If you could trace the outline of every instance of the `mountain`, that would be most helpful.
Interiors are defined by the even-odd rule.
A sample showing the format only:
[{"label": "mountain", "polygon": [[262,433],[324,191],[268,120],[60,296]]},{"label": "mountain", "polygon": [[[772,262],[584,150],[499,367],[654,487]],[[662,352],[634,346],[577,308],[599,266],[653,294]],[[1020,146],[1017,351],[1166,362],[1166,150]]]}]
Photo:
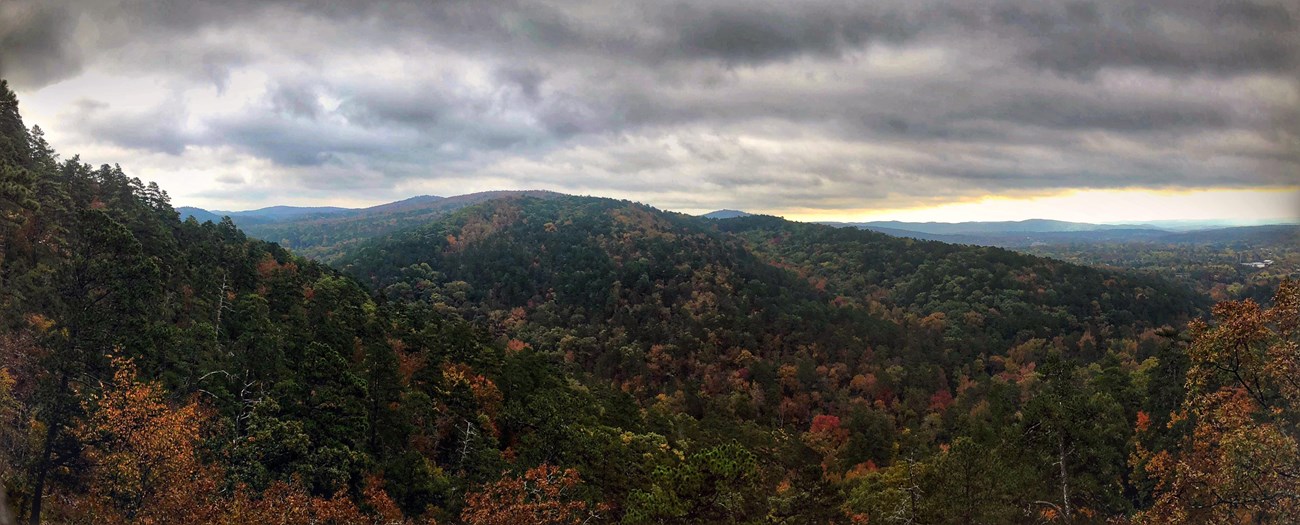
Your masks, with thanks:
[{"label": "mountain", "polygon": [[258,224],[314,217],[319,217],[349,213],[357,210],[348,208],[334,207],[313,207],[274,206],[259,209],[242,211],[230,211],[214,210],[210,211],[195,207],[181,207],[177,209],[183,219],[191,216],[200,222],[219,222],[222,217],[229,216],[238,224],[245,225]]},{"label": "mountain", "polygon": [[959,244],[1015,248],[1031,247],[1047,244],[1101,243],[1112,242],[1140,242],[1156,240],[1172,235],[1169,231],[1146,229],[1110,229],[1083,231],[1037,232],[972,233],[966,234],[935,234],[879,227],[866,227],[862,228],[894,236]]},{"label": "mountain", "polygon": [[1181,231],[1122,225],[1106,225],[1043,220],[1012,222],[936,223],[906,223],[894,221],[867,223],[822,223],[838,227],[851,227],[875,231],[893,236],[958,244],[1020,248],[1054,245],[1121,243],[1185,243],[1218,244],[1230,242],[1246,242],[1262,236],[1287,238],[1300,227],[1295,225],[1271,225],[1219,228],[1191,231]]},{"label": "mountain", "polygon": [[[674,387],[717,380],[716,374],[735,372],[734,353],[743,348],[755,358],[779,366],[795,356],[817,360],[799,348],[876,348],[876,358],[905,357],[925,366],[964,367],[981,352],[993,352],[1037,338],[1078,337],[1093,329],[1127,334],[1137,326],[1155,327],[1194,313],[1202,305],[1187,292],[1155,278],[1130,276],[996,249],[900,239],[873,232],[799,223],[761,215],[721,221],[670,213],[626,201],[563,196],[539,199],[522,196],[485,202],[412,229],[371,239],[335,261],[344,271],[382,291],[391,300],[431,300],[457,306],[465,317],[484,319],[518,318],[495,328],[538,348],[556,348],[600,377],[637,382],[634,390],[651,397]],[[938,314],[947,319],[941,340],[920,344],[908,336],[906,317]],[[645,367],[656,345],[668,347],[682,361],[670,378]],[[863,357],[852,352],[831,359],[852,361]],[[774,417],[773,407],[759,407],[762,417]]]},{"label": "mountain", "polygon": [[701,215],[701,217],[712,219],[726,219],[750,216],[751,214],[743,211],[727,209],[721,209]]},{"label": "mountain", "polygon": [[1221,244],[1257,243],[1262,242],[1280,244],[1289,244],[1293,246],[1300,246],[1300,225],[1277,224],[1279,225],[1244,226],[1176,233],[1161,237],[1159,241],[1168,243]]},{"label": "mountain", "polygon": [[446,199],[440,196],[426,195],[421,195],[389,203],[379,205],[359,210],[363,214],[367,214],[397,212],[406,210],[417,209]]},{"label": "mountain", "polygon": [[868,229],[885,229],[893,231],[905,231],[936,235],[1004,234],[1077,232],[1124,229],[1152,229],[1129,225],[1117,225],[1082,223],[1042,219],[1031,219],[1020,221],[976,222],[962,222],[958,223],[881,221],[850,223],[823,223],[836,226],[849,226]]},{"label": "mountain", "polygon": [[249,217],[273,220],[284,220],[313,215],[329,215],[350,212],[354,209],[337,207],[306,207],[286,206],[280,205],[245,211],[213,211],[212,213],[220,215],[228,215],[234,217]]},{"label": "mountain", "polygon": [[561,194],[539,190],[520,191],[490,191],[450,197],[423,196],[367,208],[329,215],[306,215],[273,222],[241,222],[240,218],[233,219],[251,236],[277,243],[305,256],[324,261],[332,261],[354,246],[372,237],[421,225],[448,213],[475,204],[494,199],[513,196],[531,196],[539,198],[550,198]]},{"label": "mountain", "polygon": [[[582,469],[583,496],[598,501],[629,501],[632,491],[653,491],[652,471],[711,449],[684,446],[647,431],[643,417],[624,395],[599,384],[583,386],[555,360],[530,349],[511,348],[472,322],[425,303],[384,303],[339,271],[248,236],[226,221],[185,221],[157,185],[144,183],[107,164],[97,167],[59,158],[18,116],[16,97],[0,79],[0,416],[1,516],[9,516],[11,501],[23,522],[50,523],[386,523],[395,524],[456,523],[477,504],[465,495],[514,478],[513,464],[549,476],[544,463]],[[286,501],[299,518],[285,518]]]},{"label": "mountain", "polygon": [[[1239,302],[1216,309],[1226,322],[1177,330],[1207,310],[1207,298],[1157,275],[1091,267],[989,247],[957,245],[757,216],[712,221],[625,201],[537,192],[497,192],[440,199],[432,196],[366,210],[318,210],[251,225],[305,231],[303,244],[332,255],[333,267],[245,234],[238,223],[183,220],[163,190],[106,164],[96,168],[57,154],[20,120],[14,94],[0,80],[0,443],[3,490],[25,520],[53,523],[819,523],[848,524],[898,512],[927,523],[1051,521],[1057,508],[1077,509],[1078,522],[1124,521],[1151,507],[1169,474],[1143,463],[1226,448],[1250,461],[1180,461],[1173,468],[1231,468],[1238,477],[1295,464],[1289,373],[1294,363],[1296,286],[1284,280],[1274,309]],[[1227,372],[1215,360],[1243,349],[1259,350]],[[1255,380],[1265,407],[1244,394],[1238,370]]]},{"label": "mountain", "polygon": [[218,223],[222,220],[223,215],[199,208],[195,207],[179,207],[175,209],[179,214],[180,218],[183,220],[189,217],[194,217],[199,223],[206,222]]}]

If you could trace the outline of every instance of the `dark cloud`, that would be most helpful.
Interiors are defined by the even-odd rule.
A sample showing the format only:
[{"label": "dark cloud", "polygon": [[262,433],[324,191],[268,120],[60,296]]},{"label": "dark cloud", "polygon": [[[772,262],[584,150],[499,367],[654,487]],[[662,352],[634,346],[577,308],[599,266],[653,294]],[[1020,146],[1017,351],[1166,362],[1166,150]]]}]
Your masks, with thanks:
[{"label": "dark cloud", "polygon": [[922,29],[897,11],[891,11],[883,4],[817,1],[802,2],[720,2],[703,5],[677,4],[664,8],[660,26],[666,36],[659,45],[663,53],[691,57],[716,57],[728,63],[757,63],[809,54],[835,57],[846,51],[859,48],[874,40],[901,42],[919,33]]},{"label": "dark cloud", "polygon": [[74,13],[60,5],[22,2],[0,4],[0,74],[20,88],[40,86],[59,81],[76,73],[81,67],[81,55],[74,42],[73,35],[77,20]]},{"label": "dark cloud", "polygon": [[173,155],[182,155],[191,138],[183,127],[184,107],[175,100],[169,101],[154,109],[146,111],[118,110],[111,103],[90,99],[79,99],[74,104],[76,111],[69,119],[72,127],[89,137],[123,148]]},{"label": "dark cloud", "polygon": [[[326,0],[148,1],[11,0],[0,5],[0,72],[28,92],[87,74],[150,79],[159,96],[122,105],[110,95],[93,95],[108,106],[69,107],[67,122],[83,140],[185,158],[200,149],[232,151],[263,170],[320,189],[363,189],[373,195],[395,195],[403,185],[474,180],[620,192],[742,192],[752,201],[814,207],[891,196],[920,200],[951,193],[1078,188],[1293,185],[1300,170],[1300,6],[1286,0],[978,0],[786,1],[562,2],[499,0]],[[220,181],[268,184],[243,173]]]}]

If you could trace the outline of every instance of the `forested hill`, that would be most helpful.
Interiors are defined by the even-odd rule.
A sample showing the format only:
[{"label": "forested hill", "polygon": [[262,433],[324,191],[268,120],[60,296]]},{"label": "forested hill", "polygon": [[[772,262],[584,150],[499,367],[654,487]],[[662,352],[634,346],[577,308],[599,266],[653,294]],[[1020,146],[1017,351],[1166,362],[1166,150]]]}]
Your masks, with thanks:
[{"label": "forested hill", "polygon": [[[0,81],[0,496],[0,503],[32,523],[503,524],[875,523],[897,518],[915,523],[1096,523],[1135,517],[1165,523],[1285,516],[1290,506],[1218,508],[1215,497],[1274,502],[1295,493],[1294,320],[1300,292],[1284,281],[1273,309],[1232,302],[1215,310],[1223,325],[1192,324],[1191,338],[1178,333],[1185,319],[1200,315],[1201,301],[1166,282],[987,248],[953,246],[758,217],[710,221],[610,199],[512,196],[425,217],[423,226],[396,231],[391,224],[356,222],[372,239],[331,242],[343,254],[337,270],[245,235],[234,223],[181,220],[165,192],[109,166],[94,167],[55,155],[37,128],[26,129],[13,93]],[[1237,368],[1253,381],[1244,388],[1215,361],[1241,348],[1257,351]]]},{"label": "forested hill", "polygon": [[[813,431],[839,433],[817,453],[829,480],[887,464],[905,468],[900,458],[927,454],[961,435],[976,438],[981,455],[1042,446],[1042,459],[1020,462],[995,489],[1008,503],[989,512],[1010,512],[1021,496],[1053,485],[1052,444],[1038,439],[1069,432],[1088,453],[1065,459],[1090,506],[1121,514],[1134,506],[1119,488],[1129,482],[1124,443],[1132,436],[1130,421],[1145,407],[1159,414],[1178,402],[1180,382],[1156,377],[1179,374],[1179,361],[1169,355],[1171,341],[1156,334],[1163,324],[1180,325],[1204,304],[1187,291],[1157,279],[1099,270],[997,249],[899,239],[876,233],[757,217],[712,221],[607,198],[502,199],[467,208],[422,227],[374,239],[339,261],[339,266],[395,302],[418,302],[468,318],[518,345],[560,357],[586,382],[610,384],[635,396],[651,417],[694,421],[759,447],[766,440],[736,424],[783,430],[811,423]],[[1066,430],[1061,420],[1025,419],[1027,410],[1044,410],[1035,394],[1046,388],[1066,389],[1079,410],[1068,415],[1081,426]]]},{"label": "forested hill", "polygon": [[[1183,320],[1205,305],[1187,290],[1157,279],[1095,269],[998,249],[899,239],[874,232],[798,223],[762,216],[710,221],[621,201],[581,197],[559,197],[550,199],[507,199],[476,206],[429,225],[371,242],[341,260],[340,267],[393,296],[447,297],[459,293],[466,298],[458,303],[481,317],[519,307],[537,331],[538,342],[558,343],[564,333],[581,333],[578,339],[601,343],[591,349],[603,360],[615,359],[603,349],[658,343],[685,344],[684,353],[746,349],[766,355],[787,355],[804,344],[835,348],[869,345],[899,349],[912,334],[906,325],[926,316],[942,327],[935,342],[959,347],[969,357],[1039,338],[1077,338],[1086,333],[1129,333]],[[628,367],[642,360],[639,355],[630,355]],[[456,293],[445,290],[450,282],[461,288]]]},{"label": "forested hill", "polygon": [[230,222],[181,221],[164,191],[109,166],[91,167],[75,158],[60,160],[36,129],[25,129],[13,93],[0,81],[0,477],[4,508],[42,523],[447,523],[494,505],[491,499],[468,505],[465,494],[489,486],[517,464],[519,474],[548,460],[583,469],[582,476],[600,488],[565,489],[570,511],[586,517],[582,501],[624,501],[632,487],[645,488],[652,463],[674,456],[664,439],[633,434],[640,423],[611,426],[610,420],[630,421],[623,396],[571,386],[556,366],[529,349],[512,351],[455,316],[443,315],[420,303],[378,303],[355,281],[270,243],[248,238]]},{"label": "forested hill", "polygon": [[837,301],[873,306],[903,307],[917,315],[944,314],[952,326],[948,336],[985,350],[1035,337],[1067,336],[1082,328],[1096,332],[1170,323],[1208,306],[1208,302],[1185,288],[1154,276],[1103,270],[993,247],[972,246],[899,238],[876,232],[787,221],[773,217],[757,216],[717,222],[717,229],[738,236],[762,259],[796,270],[809,281],[838,296]]},{"label": "forested hill", "polygon": [[[447,197],[421,196],[362,209],[331,209],[327,214],[316,208],[287,208],[288,213],[271,208],[229,214],[236,225],[253,237],[277,243],[303,256],[326,262],[333,261],[366,239],[418,226],[462,208],[497,198],[526,195],[538,198],[547,198],[560,195],[549,191],[532,190],[528,191],[490,191]],[[184,213],[195,217],[201,222],[206,220],[219,222],[219,215],[197,208],[185,208]]]}]

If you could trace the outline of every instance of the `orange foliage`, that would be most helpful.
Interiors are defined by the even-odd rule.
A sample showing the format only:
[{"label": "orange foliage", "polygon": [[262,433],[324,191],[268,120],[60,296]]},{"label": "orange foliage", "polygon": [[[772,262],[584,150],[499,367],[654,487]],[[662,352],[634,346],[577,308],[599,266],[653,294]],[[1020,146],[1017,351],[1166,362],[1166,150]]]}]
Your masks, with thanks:
[{"label": "orange foliage", "polygon": [[300,483],[275,482],[268,487],[260,497],[253,497],[241,487],[225,506],[220,515],[209,523],[223,525],[261,524],[266,525],[437,525],[433,519],[413,520],[403,518],[396,506],[382,489],[382,480],[372,476],[368,478],[363,495],[365,505],[374,510],[370,513],[363,512],[347,495],[345,491],[340,491],[329,498],[312,497]]},{"label": "orange foliage", "polygon": [[[201,463],[195,451],[208,416],[196,401],[175,407],[167,402],[164,389],[156,383],[139,380],[136,368],[130,359],[113,358],[114,376],[86,405],[87,417],[75,430],[87,445],[84,453],[90,490],[81,498],[69,498],[58,519],[72,523],[133,524],[207,523],[225,525],[256,523],[272,525],[416,525],[415,521],[404,519],[398,507],[384,491],[382,479],[371,475],[363,488],[363,502],[370,511],[365,513],[342,489],[331,498],[312,497],[301,483],[274,482],[257,498],[241,486],[228,495],[220,491],[222,473],[217,467]],[[433,524],[432,519],[420,523]]]},{"label": "orange foliage", "polygon": [[449,387],[463,382],[468,385],[476,401],[485,413],[491,416],[495,416],[500,407],[504,397],[495,383],[488,378],[480,374],[475,374],[468,365],[459,363],[448,363],[443,366],[443,376]]},{"label": "orange foliage", "polygon": [[509,353],[515,353],[520,352],[529,347],[530,345],[520,340],[516,339],[511,339],[507,342],[506,349]]},{"label": "orange foliage", "polygon": [[166,401],[162,387],[155,383],[138,381],[135,365],[129,359],[113,358],[115,372],[111,381],[86,406],[88,416],[75,431],[87,445],[84,455],[89,465],[90,492],[89,513],[102,516],[105,522],[162,523],[201,520],[211,512],[207,495],[213,494],[217,478],[212,469],[200,464],[194,452],[204,416],[195,402],[174,409]]},{"label": "orange foliage", "polygon": [[1144,411],[1138,411],[1135,424],[1135,428],[1137,432],[1145,432],[1149,429],[1151,422],[1150,416]]},{"label": "orange foliage", "polygon": [[577,471],[543,464],[536,468],[526,471],[523,477],[504,476],[498,481],[483,487],[481,492],[467,494],[465,508],[461,516],[462,521],[471,525],[508,525],[523,524],[548,525],[574,525],[596,520],[609,506],[602,504],[591,506],[587,502],[571,499],[572,492],[582,483]]},{"label": "orange foliage", "polygon": [[1172,414],[1172,424],[1185,420],[1194,423],[1191,433],[1173,451],[1150,452],[1139,446],[1134,458],[1156,482],[1155,504],[1138,518],[1146,523],[1244,523],[1291,522],[1300,512],[1300,435],[1295,430],[1300,418],[1300,345],[1300,284],[1287,280],[1281,284],[1270,309],[1265,310],[1251,300],[1221,303],[1214,308],[1217,327],[1196,320],[1191,327],[1194,339],[1188,351],[1187,394],[1180,410]]}]

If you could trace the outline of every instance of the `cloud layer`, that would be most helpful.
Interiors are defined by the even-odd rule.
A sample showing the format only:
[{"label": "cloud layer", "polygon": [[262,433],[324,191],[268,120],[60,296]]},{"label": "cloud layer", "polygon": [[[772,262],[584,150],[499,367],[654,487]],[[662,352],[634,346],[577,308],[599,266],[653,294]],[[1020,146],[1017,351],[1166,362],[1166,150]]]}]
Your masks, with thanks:
[{"label": "cloud layer", "polygon": [[1284,0],[1225,2],[1217,0],[937,1],[553,2],[490,0],[292,1],[11,0],[0,6],[0,74],[12,81],[60,150],[85,152],[88,161],[117,161],[165,184],[178,199],[230,208],[281,201],[379,201],[422,193],[452,194],[485,189],[540,188],[632,198],[675,209],[745,208],[825,210],[924,205],[988,194],[1049,193],[1066,189],[1295,187],[1300,184],[1300,6]]}]

